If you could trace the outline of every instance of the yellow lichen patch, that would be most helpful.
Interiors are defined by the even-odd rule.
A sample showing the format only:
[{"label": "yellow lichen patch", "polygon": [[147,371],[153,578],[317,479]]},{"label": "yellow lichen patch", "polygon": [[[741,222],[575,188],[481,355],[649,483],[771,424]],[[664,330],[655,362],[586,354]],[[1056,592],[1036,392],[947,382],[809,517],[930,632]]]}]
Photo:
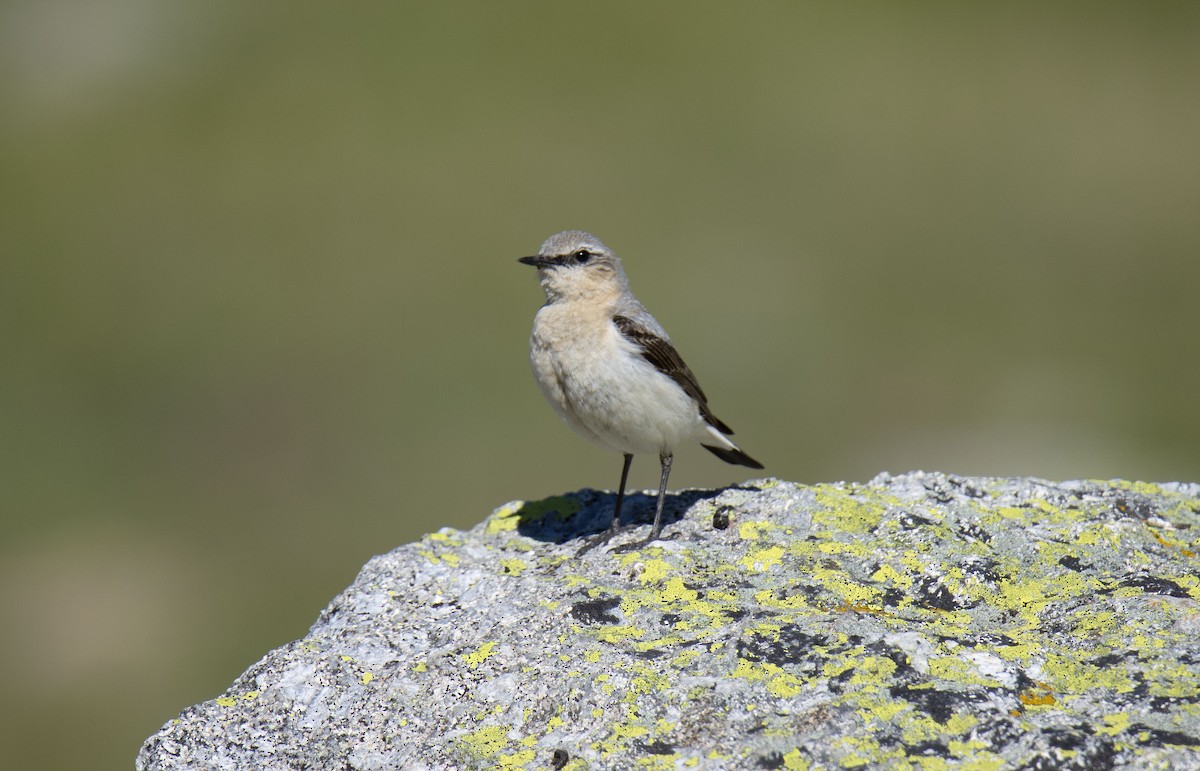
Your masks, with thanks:
[{"label": "yellow lichen patch", "polygon": [[641,737],[650,733],[650,729],[646,726],[630,722],[618,722],[612,726],[611,732],[606,742],[601,742],[610,744],[610,752],[615,748],[617,744],[624,743],[624,740]]},{"label": "yellow lichen patch", "polygon": [[1155,669],[1152,673],[1152,678],[1149,682],[1149,694],[1156,696],[1164,696],[1182,700],[1191,700],[1200,695],[1200,678],[1196,677],[1196,672],[1193,665],[1178,662],[1174,662]]},{"label": "yellow lichen patch", "polygon": [[901,565],[913,574],[920,575],[924,573],[926,566],[926,559],[923,559],[916,551],[909,549],[899,556],[899,561]]},{"label": "yellow lichen patch", "polygon": [[1117,480],[1093,480],[1094,483],[1104,487],[1124,490],[1136,493],[1140,495],[1152,497],[1170,497],[1174,495],[1156,484],[1147,482],[1123,480],[1119,479]]},{"label": "yellow lichen patch", "polygon": [[782,629],[781,624],[766,622],[759,622],[752,630],[755,635],[768,639],[774,642],[779,642]]},{"label": "yellow lichen patch", "polygon": [[698,628],[705,622],[710,629],[723,629],[727,626],[730,614],[737,609],[736,603],[722,602],[712,602],[700,599],[696,597],[685,600],[685,610],[696,618],[685,621],[677,622],[677,628]]},{"label": "yellow lichen patch", "polygon": [[742,558],[740,562],[747,570],[755,572],[763,572],[779,564],[784,553],[784,549],[778,545],[755,551]]},{"label": "yellow lichen patch", "polygon": [[497,641],[489,641],[484,643],[474,651],[468,654],[463,654],[462,658],[472,669],[476,669],[485,661],[495,653],[493,649],[497,646]]},{"label": "yellow lichen patch", "polygon": [[1073,541],[1072,530],[1065,530],[1059,533],[1064,541],[1039,541],[1034,544],[1038,557],[1047,563],[1056,562],[1065,557],[1077,557],[1079,553],[1079,548]]},{"label": "yellow lichen patch", "polygon": [[670,688],[673,683],[673,679],[665,674],[640,663],[636,663],[624,668],[633,675],[630,681],[629,687],[623,700],[630,704],[635,704],[638,696],[643,696],[651,693],[664,691]]},{"label": "yellow lichen patch", "polygon": [[227,696],[216,698],[215,703],[223,707],[231,707],[236,706],[239,701],[249,702],[254,700],[260,695],[260,691],[255,690],[236,696]]},{"label": "yellow lichen patch", "polygon": [[1106,522],[1097,522],[1087,524],[1073,531],[1074,535],[1074,541],[1081,546],[1095,546],[1100,545],[1112,548],[1119,548],[1121,540],[1120,536],[1113,528],[1112,523]]},{"label": "yellow lichen patch", "polygon": [[731,677],[742,678],[753,681],[761,681],[766,679],[767,675],[756,663],[750,660],[739,657],[734,671],[730,675]]},{"label": "yellow lichen patch", "polygon": [[895,674],[897,666],[892,659],[880,656],[861,656],[861,649],[851,649],[848,661],[854,668],[854,673],[848,682],[853,685],[861,685],[864,693],[872,692],[882,685],[889,677]]},{"label": "yellow lichen patch", "polygon": [[730,675],[731,677],[742,678],[755,682],[761,682],[765,684],[768,692],[777,698],[789,698],[797,695],[805,684],[800,678],[784,670],[780,666],[767,662],[755,662],[739,657],[735,670]]},{"label": "yellow lichen patch", "polygon": [[835,659],[826,660],[822,668],[823,675],[828,678],[836,677],[855,668],[855,660],[845,651],[843,655]]},{"label": "yellow lichen patch", "polygon": [[671,664],[678,668],[684,668],[690,664],[701,655],[701,652],[695,648],[689,648],[678,655],[671,660]]},{"label": "yellow lichen patch", "polygon": [[903,588],[912,588],[912,576],[901,572],[888,564],[884,562],[875,572],[871,574],[871,580],[881,582],[881,584],[890,584]]},{"label": "yellow lichen patch", "polygon": [[760,606],[781,610],[795,610],[809,607],[807,601],[804,596],[798,593],[783,597],[779,597],[774,590],[765,589],[754,593],[754,599]]},{"label": "yellow lichen patch", "polygon": [[1099,666],[1078,660],[1077,654],[1069,652],[1051,652],[1046,655],[1042,678],[1054,692],[1065,694],[1082,694],[1094,689],[1105,689],[1121,693],[1129,693],[1138,685],[1124,668]]},{"label": "yellow lichen patch", "polygon": [[[1047,604],[1059,598],[1059,578],[1055,577],[1051,579],[1035,578],[1026,578],[1004,579],[998,583],[994,600],[996,605],[1002,609],[1018,612],[1028,623],[1039,624],[1042,612]],[[988,591],[980,594],[990,594]],[[1080,585],[1077,581],[1076,586]]]},{"label": "yellow lichen patch", "polygon": [[1184,574],[1173,577],[1173,580],[1180,586],[1185,589],[1193,600],[1200,602],[1200,576],[1193,574]]},{"label": "yellow lichen patch", "polygon": [[631,638],[639,639],[646,635],[645,630],[633,625],[613,625],[601,627],[595,632],[595,636],[601,641],[611,643],[618,643]]},{"label": "yellow lichen patch", "polygon": [[457,740],[459,744],[474,760],[490,760],[508,746],[508,729],[502,726],[486,726]]},{"label": "yellow lichen patch", "polygon": [[891,699],[877,698],[861,695],[857,697],[856,712],[869,727],[888,724],[892,723],[898,714],[910,708],[910,704],[898,699]]},{"label": "yellow lichen patch", "polygon": [[773,523],[765,521],[747,521],[739,524],[739,537],[743,540],[758,540],[763,534],[772,530],[777,529],[777,525]]},{"label": "yellow lichen patch", "polygon": [[863,490],[862,493],[852,493],[848,490],[826,485],[820,485],[813,488],[816,500],[822,508],[813,513],[813,527],[827,528],[835,533],[867,533],[879,526],[886,511],[886,504],[895,504],[900,502],[891,496],[879,496],[872,491]]},{"label": "yellow lichen patch", "polygon": [[693,602],[697,600],[698,596],[698,592],[685,586],[682,577],[676,576],[667,580],[666,584],[660,593],[659,598],[663,603],[684,602]]},{"label": "yellow lichen patch", "polygon": [[641,562],[641,571],[638,577],[638,581],[643,585],[660,582],[671,572],[671,565],[664,560],[660,559],[649,559]]},{"label": "yellow lichen patch", "polygon": [[961,735],[966,734],[978,724],[978,718],[974,715],[959,713],[951,715],[943,724],[924,714],[913,711],[902,714],[900,719],[903,726],[901,734],[904,742],[908,744],[915,744],[926,741],[942,739],[949,735]]},{"label": "yellow lichen patch", "polygon": [[361,682],[365,685],[370,683],[374,678],[374,674],[368,671],[363,673],[360,678]]},{"label": "yellow lichen patch", "polygon": [[970,760],[970,768],[979,771],[991,771],[1001,769],[1005,764],[1003,759],[990,750],[987,742],[979,740],[960,740],[952,739],[947,742],[947,747],[953,757]]},{"label": "yellow lichen patch", "polygon": [[[1044,499],[1034,498],[1027,502],[1026,509],[1032,510],[1031,518],[1059,523],[1065,523],[1092,518],[1089,514],[1081,508],[1071,507],[1059,507]],[[1033,512],[1039,512],[1047,517],[1037,517]]]},{"label": "yellow lichen patch", "polygon": [[1129,641],[1129,645],[1131,649],[1142,652],[1154,650],[1160,650],[1166,647],[1167,641],[1161,635],[1156,633],[1152,636],[1143,633],[1139,633],[1132,636]]},{"label": "yellow lichen patch", "polygon": [[1128,712],[1120,712],[1107,715],[1104,715],[1102,719],[1105,725],[1096,729],[1097,733],[1110,736],[1114,736],[1126,730],[1132,721]]},{"label": "yellow lichen patch", "polygon": [[519,514],[526,505],[524,501],[514,501],[496,509],[488,518],[485,530],[487,534],[491,535],[514,530],[518,527],[520,520]]},{"label": "yellow lichen patch", "polygon": [[452,551],[435,551],[424,549],[417,549],[418,553],[434,564],[438,564],[439,562],[443,562],[453,567],[457,567],[461,561],[461,557],[456,553]]},{"label": "yellow lichen patch", "polygon": [[519,559],[511,558],[501,559],[501,566],[504,573],[516,576],[519,576],[528,567],[526,563]]},{"label": "yellow lichen patch", "polygon": [[797,748],[783,755],[784,768],[790,771],[809,771],[811,766],[808,760],[802,755],[800,750]]},{"label": "yellow lichen patch", "polygon": [[490,767],[496,769],[522,769],[535,760],[536,754],[534,750],[527,749],[508,754],[501,754],[494,759],[494,765]]},{"label": "yellow lichen patch", "polygon": [[845,754],[842,758],[840,765],[844,768],[860,768],[869,766],[880,767],[891,767],[889,761],[898,759],[904,756],[903,748],[884,751],[877,740],[870,736],[843,736],[836,740],[835,744],[845,749]]},{"label": "yellow lichen patch", "polygon": [[1024,521],[1029,519],[1031,513],[1029,509],[1022,507],[998,507],[992,510],[992,513],[1004,519],[1008,519]]},{"label": "yellow lichen patch", "polygon": [[[773,675],[767,682],[767,691],[778,698],[789,698],[799,694],[803,684],[799,678],[791,674],[781,670]],[[766,664],[763,666],[774,666]]]},{"label": "yellow lichen patch", "polygon": [[876,587],[868,586],[858,583],[843,571],[820,567],[812,570],[812,576],[815,581],[836,594],[841,598],[843,604],[850,606],[882,606],[880,591]]},{"label": "yellow lichen patch", "polygon": [[958,637],[969,634],[972,626],[973,616],[965,610],[951,611],[933,608],[925,612],[932,614],[932,623],[930,631],[934,634],[949,637]]},{"label": "yellow lichen patch", "polygon": [[542,500],[530,502],[518,501],[507,504],[494,511],[486,522],[485,533],[491,535],[516,530],[521,523],[539,521],[549,514],[555,514],[561,519],[565,519],[578,512],[580,507],[577,500],[561,496],[554,496]]}]

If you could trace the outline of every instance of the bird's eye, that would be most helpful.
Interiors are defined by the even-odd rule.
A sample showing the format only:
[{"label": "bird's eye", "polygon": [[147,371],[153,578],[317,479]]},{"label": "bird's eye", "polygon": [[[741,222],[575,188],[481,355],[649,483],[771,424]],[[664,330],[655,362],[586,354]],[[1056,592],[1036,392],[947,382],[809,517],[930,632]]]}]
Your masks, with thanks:
[{"label": "bird's eye", "polygon": [[591,259],[592,255],[589,251],[581,249],[575,252],[572,256],[575,262],[579,264],[585,264]]}]

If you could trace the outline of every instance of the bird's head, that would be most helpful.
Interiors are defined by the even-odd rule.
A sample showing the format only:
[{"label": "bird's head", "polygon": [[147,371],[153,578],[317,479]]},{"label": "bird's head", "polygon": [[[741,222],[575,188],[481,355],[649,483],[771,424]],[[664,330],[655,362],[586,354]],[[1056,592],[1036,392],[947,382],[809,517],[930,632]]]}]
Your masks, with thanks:
[{"label": "bird's head", "polygon": [[627,290],[627,282],[619,257],[594,235],[583,231],[563,231],[549,237],[542,245],[536,255],[519,258],[519,262],[537,267],[540,281],[548,300],[602,299],[617,296]]}]

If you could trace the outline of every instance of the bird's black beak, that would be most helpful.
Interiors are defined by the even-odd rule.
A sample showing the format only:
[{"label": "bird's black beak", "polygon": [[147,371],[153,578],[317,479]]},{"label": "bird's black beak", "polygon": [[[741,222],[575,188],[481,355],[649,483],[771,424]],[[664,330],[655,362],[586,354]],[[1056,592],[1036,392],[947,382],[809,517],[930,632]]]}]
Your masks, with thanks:
[{"label": "bird's black beak", "polygon": [[552,259],[538,255],[520,257],[518,260],[521,263],[534,266],[540,268],[554,264]]}]

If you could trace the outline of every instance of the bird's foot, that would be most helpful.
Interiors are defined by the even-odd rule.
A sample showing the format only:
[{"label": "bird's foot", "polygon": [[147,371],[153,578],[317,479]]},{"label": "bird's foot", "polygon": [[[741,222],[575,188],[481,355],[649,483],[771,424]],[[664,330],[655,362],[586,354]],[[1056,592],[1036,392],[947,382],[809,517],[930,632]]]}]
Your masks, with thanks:
[{"label": "bird's foot", "polygon": [[582,547],[576,553],[576,558],[581,557],[596,547],[601,546],[609,542],[619,531],[611,528],[587,539]]}]

